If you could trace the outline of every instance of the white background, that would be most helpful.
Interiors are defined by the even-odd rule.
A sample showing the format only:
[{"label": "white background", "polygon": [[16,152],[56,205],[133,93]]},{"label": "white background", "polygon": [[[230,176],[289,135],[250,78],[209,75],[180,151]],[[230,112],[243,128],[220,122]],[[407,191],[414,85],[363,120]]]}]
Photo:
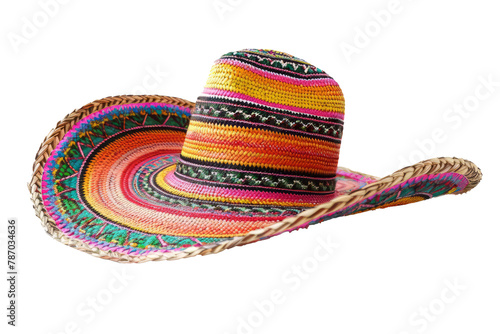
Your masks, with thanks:
[{"label": "white background", "polygon": [[[2,327],[13,333],[344,333],[499,333],[500,295],[498,193],[498,133],[500,98],[499,4],[490,0],[458,1],[402,0],[395,4],[389,0],[341,1],[200,0],[182,1],[149,0],[77,1],[55,2],[27,0],[2,2],[0,10],[2,56],[1,61],[1,218],[2,224],[0,263],[5,274],[5,224],[9,216],[19,218],[19,269],[18,328],[6,326],[6,280],[0,284]],[[139,93],[171,95],[194,100],[202,89],[212,62],[224,53],[244,48],[269,48],[291,53],[325,70],[339,82],[346,98],[346,123],[339,165],[383,177],[404,166],[430,157],[455,156],[473,160],[484,172],[483,182],[470,193],[333,220],[303,230],[215,255],[172,262],[122,265],[92,257],[58,243],[45,234],[32,208],[27,188],[34,156],[45,135],[68,113],[96,99],[112,95]],[[340,244],[332,253],[315,259],[315,250],[330,239]],[[289,270],[294,266],[310,271],[301,278]],[[487,87],[481,80],[490,80],[497,84]],[[447,286],[459,284],[455,293]],[[279,301],[268,301],[281,292]]]}]

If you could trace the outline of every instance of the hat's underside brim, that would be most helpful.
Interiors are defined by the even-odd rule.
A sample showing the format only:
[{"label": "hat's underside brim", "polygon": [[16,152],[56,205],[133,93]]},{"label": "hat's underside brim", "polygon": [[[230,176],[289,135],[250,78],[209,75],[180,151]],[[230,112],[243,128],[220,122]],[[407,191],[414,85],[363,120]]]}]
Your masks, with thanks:
[{"label": "hat's underside brim", "polygon": [[[473,163],[462,159],[452,158],[431,159],[403,169],[383,178],[378,178],[343,168],[338,168],[336,192],[321,203],[316,201],[297,206],[288,206],[271,202],[264,205],[247,204],[241,197],[214,202],[211,197],[191,198],[182,191],[173,175],[184,137],[193,103],[181,99],[163,96],[117,96],[96,101],[72,112],[52,130],[41,145],[35,161],[33,177],[29,185],[35,210],[47,232],[54,238],[70,246],[99,257],[122,262],[142,262],[154,260],[168,260],[215,253],[235,246],[242,245],[321,222],[325,220],[375,209],[407,204],[446,194],[455,194],[467,192],[478,184],[482,173]],[[221,187],[226,175],[207,180]],[[210,194],[210,184],[202,189]]]}]

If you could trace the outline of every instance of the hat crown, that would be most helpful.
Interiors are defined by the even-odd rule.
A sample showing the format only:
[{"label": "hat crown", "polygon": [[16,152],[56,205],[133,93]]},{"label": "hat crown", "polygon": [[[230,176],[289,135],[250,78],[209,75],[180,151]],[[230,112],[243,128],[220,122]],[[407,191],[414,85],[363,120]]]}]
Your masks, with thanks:
[{"label": "hat crown", "polygon": [[[202,94],[198,99],[192,114],[179,162],[175,172],[176,176],[192,184],[214,187],[215,198],[228,189],[261,191],[289,192],[298,196],[296,200],[301,203],[300,195],[314,196],[334,193],[335,187],[335,177],[343,128],[344,102],[342,91],[335,80],[318,68],[298,58],[278,51],[249,49],[228,53],[215,61]],[[258,198],[248,203],[257,204]]]}]

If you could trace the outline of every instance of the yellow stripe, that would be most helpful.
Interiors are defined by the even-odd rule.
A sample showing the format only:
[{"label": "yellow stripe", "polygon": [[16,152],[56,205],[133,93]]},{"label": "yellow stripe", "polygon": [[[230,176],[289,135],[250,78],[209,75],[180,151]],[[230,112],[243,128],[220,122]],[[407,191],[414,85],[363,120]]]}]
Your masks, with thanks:
[{"label": "yellow stripe", "polygon": [[220,63],[214,65],[211,70],[205,87],[226,90],[251,96],[255,98],[269,102],[303,108],[344,113],[344,98],[341,90],[338,85],[320,86],[300,86],[266,78],[253,72],[234,65],[224,64]]}]

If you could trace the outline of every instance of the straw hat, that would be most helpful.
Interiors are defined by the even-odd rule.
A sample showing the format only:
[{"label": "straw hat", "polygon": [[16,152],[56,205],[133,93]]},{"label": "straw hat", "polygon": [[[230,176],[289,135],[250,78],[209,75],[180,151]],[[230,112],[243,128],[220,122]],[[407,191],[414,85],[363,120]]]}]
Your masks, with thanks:
[{"label": "straw hat", "polygon": [[330,219],[376,209],[412,203],[447,194],[460,194],[469,191],[481,181],[481,171],[470,161],[454,158],[436,158],[407,167],[381,179],[337,166],[344,123],[344,98],[338,83],[322,70],[298,58],[277,51],[252,49],[224,54],[213,66],[204,89],[196,104],[182,99],[155,95],[110,97],[92,102],[66,116],[47,136],[37,153],[32,180],[29,185],[35,210],[47,232],[62,243],[101,258],[124,262],[176,259],[211,254],[301,228]]}]

